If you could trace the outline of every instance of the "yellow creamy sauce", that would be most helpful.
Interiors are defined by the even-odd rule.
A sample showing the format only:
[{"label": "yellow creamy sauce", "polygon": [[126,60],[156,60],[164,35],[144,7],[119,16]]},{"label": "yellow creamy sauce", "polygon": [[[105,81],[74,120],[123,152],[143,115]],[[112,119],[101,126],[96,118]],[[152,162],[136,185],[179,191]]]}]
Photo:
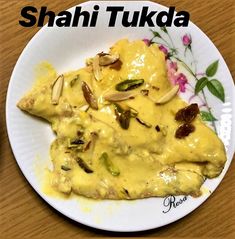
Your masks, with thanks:
[{"label": "yellow creamy sauce", "polygon": [[[64,80],[63,91],[58,105],[51,104],[51,96],[52,86],[57,76],[55,70],[45,62],[40,68],[37,81],[32,90],[19,102],[18,106],[32,114],[45,118],[52,123],[52,127],[58,138],[51,144],[51,158],[55,169],[50,176],[52,187],[59,191],[66,193],[74,192],[88,197],[121,199],[122,198],[143,198],[143,197],[198,193],[206,177],[212,178],[218,176],[221,171],[226,160],[223,144],[213,131],[204,124],[198,116],[193,122],[196,130],[184,139],[175,139],[175,132],[180,124],[174,118],[177,111],[187,105],[183,100],[176,96],[167,103],[162,105],[156,105],[151,99],[158,100],[172,88],[167,78],[165,57],[155,44],[148,47],[141,41],[130,42],[126,40],[120,40],[111,48],[110,53],[118,53],[123,64],[120,70],[111,69],[109,66],[101,67],[102,77],[101,81],[95,80],[91,65],[76,71],[64,73]],[[134,99],[125,100],[124,103],[137,111],[140,118],[152,126],[148,128],[138,122],[135,118],[131,118],[129,129],[122,129],[116,119],[113,104],[104,100],[103,96],[109,93],[114,93],[116,84],[127,79],[144,79],[144,85],[130,91],[135,95]],[[98,136],[93,148],[83,152],[75,152],[73,148],[68,149],[68,141],[76,140],[79,130],[84,132],[83,139],[86,145],[91,139],[91,133],[95,132]],[[81,88],[81,81],[86,82],[92,90],[98,101],[98,110],[90,109],[86,112],[82,112],[79,108],[87,104]],[[107,153],[111,161],[120,172],[119,176],[113,176],[107,169],[100,157],[103,152]],[[87,173],[80,167],[75,159],[77,157],[82,158],[94,173]],[[149,97],[144,96],[139,92],[143,89],[149,89]],[[62,165],[71,169],[67,171],[60,169]],[[155,130],[157,125],[161,128],[160,133]],[[79,76],[72,87],[71,81]]]}]

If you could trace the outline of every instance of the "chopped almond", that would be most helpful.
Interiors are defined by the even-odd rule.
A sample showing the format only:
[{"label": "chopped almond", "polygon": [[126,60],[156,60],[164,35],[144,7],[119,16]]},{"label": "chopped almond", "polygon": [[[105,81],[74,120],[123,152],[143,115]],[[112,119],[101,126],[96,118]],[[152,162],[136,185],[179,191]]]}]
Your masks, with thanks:
[{"label": "chopped almond", "polygon": [[64,76],[62,75],[60,75],[56,80],[53,85],[52,88],[52,95],[51,100],[52,104],[57,105],[59,102],[60,97],[62,93],[64,81]]}]

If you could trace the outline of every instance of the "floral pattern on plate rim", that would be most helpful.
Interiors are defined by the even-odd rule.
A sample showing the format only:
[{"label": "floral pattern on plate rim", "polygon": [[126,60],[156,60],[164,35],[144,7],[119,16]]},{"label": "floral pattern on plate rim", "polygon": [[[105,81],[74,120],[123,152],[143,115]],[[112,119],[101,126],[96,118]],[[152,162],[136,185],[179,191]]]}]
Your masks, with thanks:
[{"label": "floral pattern on plate rim", "polygon": [[[151,39],[143,38],[144,43],[149,46],[154,43],[156,43],[159,45],[159,49],[165,54],[167,69],[168,78],[173,85],[179,85],[179,89],[180,93],[190,92],[190,96],[187,103],[192,103],[192,101],[196,99],[200,102],[199,106],[201,119],[211,126],[217,135],[217,129],[215,124],[216,118],[212,112],[213,110],[209,105],[204,90],[205,86],[210,93],[224,103],[225,101],[225,97],[224,88],[222,84],[219,80],[215,78],[219,65],[219,60],[215,60],[214,62],[210,63],[208,67],[203,71],[198,71],[197,67],[197,63],[194,56],[192,46],[193,40],[190,34],[184,34],[181,39],[181,41],[184,51],[183,58],[179,56],[179,51],[176,47],[166,27],[162,27],[157,31],[151,30],[153,36]],[[177,196],[169,195],[164,198],[162,203],[163,207],[162,213],[167,213],[178,207],[183,203],[189,199],[189,197],[185,195]],[[185,74],[181,72],[178,68],[178,64],[181,64],[184,69],[191,75],[195,82],[190,82]],[[191,63],[190,65],[186,63],[186,58],[191,56]],[[209,194],[212,191],[208,190]]]}]

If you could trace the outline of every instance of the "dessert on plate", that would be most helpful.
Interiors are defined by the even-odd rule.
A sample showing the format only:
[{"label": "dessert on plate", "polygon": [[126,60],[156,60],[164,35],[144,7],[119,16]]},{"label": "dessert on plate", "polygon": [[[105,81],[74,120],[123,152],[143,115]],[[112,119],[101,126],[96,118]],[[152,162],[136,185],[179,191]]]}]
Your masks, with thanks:
[{"label": "dessert on plate", "polygon": [[165,55],[159,49],[157,44],[146,45],[143,41],[138,40],[131,42],[125,39],[120,40],[111,47],[108,53],[102,52],[86,60],[86,67],[60,75],[48,64],[45,64],[45,74],[36,81],[33,87],[18,103],[18,107],[28,113],[47,120],[56,134],[56,139],[51,143],[50,154],[54,168],[51,174],[51,185],[58,191],[68,194],[73,193],[97,199],[132,199],[171,195],[200,195],[200,189],[205,179],[217,177],[221,172],[226,161],[226,156],[224,146],[213,130],[201,121],[197,104],[189,105],[177,95],[179,89],[178,85],[173,86],[168,79]]}]

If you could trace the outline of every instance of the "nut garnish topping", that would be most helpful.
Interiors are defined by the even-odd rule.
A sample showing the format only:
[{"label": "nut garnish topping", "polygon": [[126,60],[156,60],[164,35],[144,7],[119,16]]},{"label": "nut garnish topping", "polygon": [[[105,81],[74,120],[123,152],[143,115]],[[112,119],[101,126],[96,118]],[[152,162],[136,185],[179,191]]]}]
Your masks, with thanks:
[{"label": "nut garnish topping", "polygon": [[87,112],[87,110],[88,110],[90,106],[88,105],[84,105],[80,107],[79,108],[80,111]]},{"label": "nut garnish topping", "polygon": [[151,124],[143,120],[138,117],[136,117],[137,122],[138,122],[148,128],[151,128],[153,126]]},{"label": "nut garnish topping", "polygon": [[118,60],[119,59],[119,55],[117,54],[101,54],[99,57],[99,65],[102,66],[106,66],[112,64]]},{"label": "nut garnish topping", "polygon": [[89,173],[87,174],[92,173],[93,173],[93,171],[83,159],[79,157],[78,158],[77,156],[76,161],[80,167],[80,168],[84,170],[84,172]]},{"label": "nut garnish topping", "polygon": [[104,94],[104,99],[110,102],[117,102],[126,100],[131,99],[133,99],[134,98],[136,94],[129,92],[119,92],[117,93],[113,93],[105,95]]},{"label": "nut garnish topping", "polygon": [[98,106],[97,101],[93,93],[90,88],[87,84],[87,83],[83,81],[82,84],[82,88],[83,94],[85,99],[92,109],[98,110]]},{"label": "nut garnish topping", "polygon": [[126,129],[128,129],[130,124],[131,115],[131,111],[129,107],[122,107],[118,104],[114,104],[115,108],[116,119],[119,123],[121,127],[121,128]]},{"label": "nut garnish topping", "polygon": [[55,81],[52,87],[52,91],[51,102],[52,104],[57,105],[59,103],[59,99],[62,93],[64,82],[64,76],[62,75],[60,75]]},{"label": "nut garnish topping", "polygon": [[99,63],[99,60],[100,56],[98,55],[96,55],[93,59],[92,65],[93,69],[93,73],[96,80],[99,81],[101,80],[101,71]]},{"label": "nut garnish topping", "polygon": [[179,85],[176,85],[168,92],[155,103],[158,105],[164,104],[168,102],[175,97],[179,90]]},{"label": "nut garnish topping", "polygon": [[136,88],[141,86],[144,82],[144,79],[128,79],[126,80],[125,80],[119,83],[115,86],[115,89],[118,91],[128,91]]},{"label": "nut garnish topping", "polygon": [[110,69],[115,69],[113,70],[119,71],[121,68],[123,63],[122,62],[119,58],[117,61],[110,65],[109,64]]}]

